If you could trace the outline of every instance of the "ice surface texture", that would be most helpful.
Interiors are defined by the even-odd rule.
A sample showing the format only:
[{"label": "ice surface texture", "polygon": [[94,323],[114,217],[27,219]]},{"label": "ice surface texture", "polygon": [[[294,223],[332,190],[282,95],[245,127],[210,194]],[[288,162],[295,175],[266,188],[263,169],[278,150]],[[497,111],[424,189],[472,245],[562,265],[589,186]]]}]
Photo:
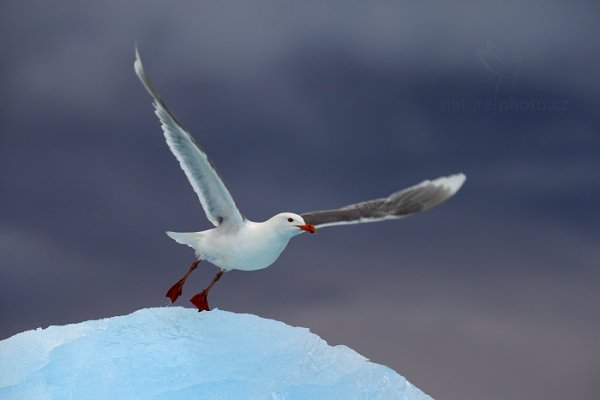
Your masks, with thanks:
[{"label": "ice surface texture", "polygon": [[144,309],[129,315],[23,332],[0,342],[0,399],[77,399],[179,399],[386,399],[432,399],[391,369],[371,362],[345,346],[332,347],[305,328],[291,327],[283,323],[246,314],[238,314],[217,310],[199,313],[192,309],[169,307]]}]

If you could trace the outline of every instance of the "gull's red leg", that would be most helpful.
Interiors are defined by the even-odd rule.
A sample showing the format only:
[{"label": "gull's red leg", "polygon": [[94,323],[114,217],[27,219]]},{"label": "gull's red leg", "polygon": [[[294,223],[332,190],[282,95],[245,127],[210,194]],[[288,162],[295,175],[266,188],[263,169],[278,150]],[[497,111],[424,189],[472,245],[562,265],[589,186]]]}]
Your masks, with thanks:
[{"label": "gull's red leg", "polygon": [[191,298],[190,301],[197,307],[199,312],[204,310],[209,311],[210,309],[207,301],[207,297],[209,292],[214,285],[222,276],[224,272],[222,269],[219,273],[217,273],[213,280],[207,288],[202,291]]},{"label": "gull's red leg", "polygon": [[196,269],[201,260],[195,260],[190,266],[187,272],[182,279],[181,279],[176,283],[167,291],[166,295],[170,300],[173,304],[182,293],[182,289],[184,284],[188,277],[194,269]]}]

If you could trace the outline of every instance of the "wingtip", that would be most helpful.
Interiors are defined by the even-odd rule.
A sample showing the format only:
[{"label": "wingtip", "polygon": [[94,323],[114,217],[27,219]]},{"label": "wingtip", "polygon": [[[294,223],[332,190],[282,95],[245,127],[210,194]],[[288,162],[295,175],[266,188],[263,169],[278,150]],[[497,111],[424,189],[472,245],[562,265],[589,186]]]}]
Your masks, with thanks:
[{"label": "wingtip", "polygon": [[138,72],[138,75],[140,71],[143,70],[142,62],[139,53],[137,42],[135,44],[135,53],[134,68],[137,74]]},{"label": "wingtip", "polygon": [[466,180],[466,175],[463,173],[459,173],[445,177],[441,177],[431,182],[435,184],[443,186],[450,190],[452,194],[453,194],[460,190]]},{"label": "wingtip", "polygon": [[136,42],[135,47],[135,53],[134,70],[139,79],[146,89],[149,94],[154,98],[155,108],[160,106],[164,107],[164,104],[162,104],[158,94],[151,83],[146,75],[139,52],[138,47]]}]

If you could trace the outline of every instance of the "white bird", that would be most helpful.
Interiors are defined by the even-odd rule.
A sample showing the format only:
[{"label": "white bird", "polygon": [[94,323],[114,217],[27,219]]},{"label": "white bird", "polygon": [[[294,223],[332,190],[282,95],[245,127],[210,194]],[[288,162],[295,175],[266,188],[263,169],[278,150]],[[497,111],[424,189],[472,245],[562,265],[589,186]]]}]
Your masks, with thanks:
[{"label": "white bird", "polygon": [[280,213],[263,222],[253,222],[244,217],[240,212],[214,165],[203,149],[181,125],[167,107],[146,75],[137,48],[134,70],[153,99],[153,104],[169,148],[175,156],[197,195],[208,219],[216,227],[205,231],[185,233],[167,232],[169,236],[179,243],[187,245],[194,249],[196,258],[184,276],[168,290],[166,296],[173,302],[180,296],[186,279],[202,260],[208,261],[221,269],[207,288],[190,299],[199,311],[208,310],[207,294],[226,271],[235,270],[253,271],[268,267],[275,262],[292,238],[303,232],[315,233],[317,228],[338,225],[371,222],[400,218],[435,207],[454,195],[463,184],[466,178],[464,174],[457,174],[432,180],[427,180],[383,198],[356,203],[334,210],[316,211],[300,214],[288,212]]}]

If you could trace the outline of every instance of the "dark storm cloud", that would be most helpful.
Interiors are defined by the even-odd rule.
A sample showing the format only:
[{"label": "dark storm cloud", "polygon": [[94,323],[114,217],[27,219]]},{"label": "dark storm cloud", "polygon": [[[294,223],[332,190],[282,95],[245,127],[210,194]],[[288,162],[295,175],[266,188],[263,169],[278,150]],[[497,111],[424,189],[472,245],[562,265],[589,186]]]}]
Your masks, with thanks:
[{"label": "dark storm cloud", "polygon": [[[169,106],[215,160],[242,211],[253,220],[263,220],[282,210],[300,212],[335,207],[383,195],[425,179],[462,171],[470,177],[457,197],[441,207],[400,222],[324,229],[316,236],[297,238],[274,267],[257,273],[229,273],[210,301],[221,308],[261,315],[312,328],[330,342],[347,344],[378,362],[392,366],[434,397],[451,399],[588,398],[599,389],[593,378],[600,369],[595,339],[600,317],[592,305],[598,304],[597,206],[599,158],[597,71],[597,6],[587,2],[410,3],[305,3],[237,2],[147,3],[9,2],[2,11],[3,46],[0,151],[0,266],[2,273],[2,337],[35,327],[126,313],[142,307],[165,304],[162,294],[191,261],[192,252],[164,237],[163,230],[195,231],[209,227],[195,196],[165,145],[147,96],[133,74],[133,44],[137,41],[148,72]],[[479,59],[479,52],[489,50],[489,42],[501,51],[501,70],[491,70]],[[205,266],[185,290],[191,297],[216,271]],[[561,105],[558,109],[533,110],[532,105]],[[497,86],[500,78],[512,80],[512,87]]]}]

